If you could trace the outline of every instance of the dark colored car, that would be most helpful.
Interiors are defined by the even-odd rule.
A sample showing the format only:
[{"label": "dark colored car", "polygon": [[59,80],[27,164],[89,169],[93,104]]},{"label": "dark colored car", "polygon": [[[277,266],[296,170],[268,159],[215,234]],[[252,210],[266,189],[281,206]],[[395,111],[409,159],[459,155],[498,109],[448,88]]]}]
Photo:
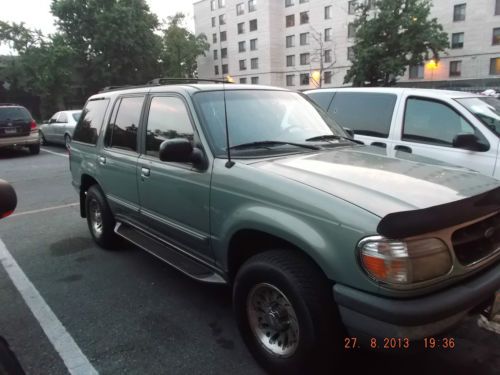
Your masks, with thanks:
[{"label": "dark colored car", "polygon": [[0,148],[5,147],[20,147],[25,146],[29,148],[31,154],[38,154],[40,151],[40,146],[39,127],[29,111],[23,106],[15,104],[4,104],[0,103]]}]

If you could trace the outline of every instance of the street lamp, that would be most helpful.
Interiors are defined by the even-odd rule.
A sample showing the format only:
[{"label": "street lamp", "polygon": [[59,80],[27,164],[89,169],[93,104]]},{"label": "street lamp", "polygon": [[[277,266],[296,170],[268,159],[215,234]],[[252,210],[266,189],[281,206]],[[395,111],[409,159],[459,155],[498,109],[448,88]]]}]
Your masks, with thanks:
[{"label": "street lamp", "polygon": [[431,72],[431,83],[433,80],[434,71],[438,69],[438,62],[434,59],[432,59],[428,61],[426,65],[427,69],[429,69]]},{"label": "street lamp", "polygon": [[317,70],[316,70],[311,73],[311,79],[313,84],[314,84],[316,88],[321,87],[321,72]]}]

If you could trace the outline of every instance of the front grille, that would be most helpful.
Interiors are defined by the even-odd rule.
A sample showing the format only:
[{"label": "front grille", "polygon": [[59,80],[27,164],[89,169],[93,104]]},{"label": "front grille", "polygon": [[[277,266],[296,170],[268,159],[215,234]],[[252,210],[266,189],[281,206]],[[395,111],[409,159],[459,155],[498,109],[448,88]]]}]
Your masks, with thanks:
[{"label": "front grille", "polygon": [[461,264],[466,266],[485,258],[496,251],[500,246],[500,213],[491,217],[455,231],[452,236],[452,242],[455,254],[458,260]]}]

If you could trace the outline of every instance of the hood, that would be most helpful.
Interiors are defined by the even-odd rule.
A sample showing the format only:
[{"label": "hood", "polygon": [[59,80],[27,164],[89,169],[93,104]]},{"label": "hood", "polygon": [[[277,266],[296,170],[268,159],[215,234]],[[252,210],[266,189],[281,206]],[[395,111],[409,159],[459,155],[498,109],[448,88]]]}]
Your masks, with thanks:
[{"label": "hood", "polygon": [[418,161],[418,157],[401,159],[385,156],[381,148],[360,146],[362,147],[344,147],[313,154],[286,157],[255,162],[252,166],[310,186],[356,205],[380,217],[396,212],[418,210],[434,206],[441,205],[475,196],[500,187],[500,181],[463,168],[429,164]]}]

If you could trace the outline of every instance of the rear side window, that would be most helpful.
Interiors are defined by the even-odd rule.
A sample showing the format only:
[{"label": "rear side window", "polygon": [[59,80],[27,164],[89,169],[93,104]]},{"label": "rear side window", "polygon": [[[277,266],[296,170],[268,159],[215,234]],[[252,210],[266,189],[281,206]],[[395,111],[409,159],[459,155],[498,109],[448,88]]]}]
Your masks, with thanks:
[{"label": "rear side window", "polygon": [[29,112],[25,108],[21,107],[2,107],[4,108],[0,108],[0,121],[14,121],[18,120],[29,121],[31,120],[31,116]]},{"label": "rear side window", "polygon": [[109,101],[109,99],[98,99],[89,101],[82,113],[82,115],[75,129],[73,139],[76,141],[95,145],[97,142]]},{"label": "rear side window", "polygon": [[105,144],[109,147],[132,151],[137,151],[137,135],[144,98],[142,95],[137,97],[125,97],[118,100],[114,108],[110,123],[107,130]]},{"label": "rear side window", "polygon": [[68,122],[68,118],[66,113],[61,113],[58,119],[58,122],[61,123],[66,123]]},{"label": "rear side window", "polygon": [[324,110],[327,111],[330,104],[332,100],[332,98],[334,94],[333,92],[311,92],[313,93],[308,93],[307,96],[309,97]]},{"label": "rear side window", "polygon": [[342,127],[349,128],[356,134],[387,138],[389,135],[393,114],[397,96],[393,94],[371,93],[338,92],[334,97],[328,112]]}]

